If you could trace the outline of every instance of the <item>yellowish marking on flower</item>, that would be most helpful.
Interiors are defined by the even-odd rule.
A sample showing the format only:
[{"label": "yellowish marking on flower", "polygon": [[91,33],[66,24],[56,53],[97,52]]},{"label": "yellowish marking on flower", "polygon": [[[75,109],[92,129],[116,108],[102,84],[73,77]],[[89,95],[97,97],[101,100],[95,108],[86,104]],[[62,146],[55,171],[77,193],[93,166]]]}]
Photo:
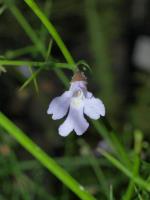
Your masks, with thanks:
[{"label": "yellowish marking on flower", "polygon": [[80,90],[79,90],[75,92],[71,100],[71,105],[75,108],[79,108],[83,105],[83,101],[84,95],[82,91]]}]

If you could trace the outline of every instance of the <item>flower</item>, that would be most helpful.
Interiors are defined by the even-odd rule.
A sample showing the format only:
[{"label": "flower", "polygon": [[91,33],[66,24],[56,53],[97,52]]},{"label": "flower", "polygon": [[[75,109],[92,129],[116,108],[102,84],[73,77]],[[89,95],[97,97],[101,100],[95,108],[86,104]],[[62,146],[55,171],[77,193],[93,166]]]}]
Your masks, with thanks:
[{"label": "flower", "polygon": [[88,91],[87,90],[87,83],[86,78],[83,72],[77,71],[73,76],[69,90],[64,92],[61,96],[54,98],[50,104],[48,110],[47,109],[47,114],[52,114],[52,118],[53,120],[57,120],[62,118],[66,115],[68,116],[67,117],[65,121],[60,125],[59,130],[59,134],[64,137],[74,130],[75,131],[77,135],[81,135],[88,129],[89,125],[89,124],[86,119],[85,120],[84,114],[91,118],[92,119],[96,120],[100,118],[100,116],[105,116],[105,107],[103,103],[100,99],[94,97],[92,93]]}]

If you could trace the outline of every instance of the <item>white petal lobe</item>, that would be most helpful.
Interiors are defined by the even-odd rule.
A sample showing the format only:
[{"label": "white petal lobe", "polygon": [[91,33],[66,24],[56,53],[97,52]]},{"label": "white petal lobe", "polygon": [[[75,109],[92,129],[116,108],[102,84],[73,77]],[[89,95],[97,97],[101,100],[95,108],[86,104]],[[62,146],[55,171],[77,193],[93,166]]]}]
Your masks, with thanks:
[{"label": "white petal lobe", "polygon": [[59,130],[59,135],[63,136],[64,137],[68,136],[70,132],[74,131],[73,130],[73,125],[69,115],[68,116],[62,125],[60,125]]},{"label": "white petal lobe", "polygon": [[100,118],[100,116],[105,116],[105,109],[104,105],[100,99],[93,97],[89,99],[85,99],[84,106],[84,113],[91,118],[96,120]]},{"label": "white petal lobe", "polygon": [[88,129],[89,125],[89,124],[85,118],[84,117],[83,111],[83,107],[81,107],[77,109],[76,109],[72,107],[70,109],[70,116],[72,120],[74,131],[75,131],[77,135],[81,135]]},{"label": "white petal lobe", "polygon": [[63,118],[66,114],[67,114],[70,103],[71,97],[72,97],[72,93],[69,91],[65,91],[67,92],[64,92],[61,96],[54,98],[50,104],[48,109],[47,112],[48,114],[52,114],[52,119],[55,120]]}]

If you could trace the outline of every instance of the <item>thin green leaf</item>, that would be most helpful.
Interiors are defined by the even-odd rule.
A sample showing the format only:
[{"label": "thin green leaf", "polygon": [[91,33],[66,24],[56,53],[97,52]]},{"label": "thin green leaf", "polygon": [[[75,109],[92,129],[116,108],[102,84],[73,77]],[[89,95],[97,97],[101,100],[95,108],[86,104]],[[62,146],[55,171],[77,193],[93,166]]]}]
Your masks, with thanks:
[{"label": "thin green leaf", "polygon": [[47,52],[46,56],[45,61],[49,61],[48,60],[51,53],[53,41],[52,38],[49,43]]},{"label": "thin green leaf", "polygon": [[64,68],[72,70],[72,67],[76,66],[74,65],[69,64],[65,63],[58,63],[50,61],[44,62],[46,61],[35,61],[19,60],[0,60],[0,65],[7,66],[24,66],[22,65],[27,66],[41,68],[43,65],[45,68],[46,69],[53,69],[58,68],[56,69],[63,68]]},{"label": "thin green leaf", "polygon": [[14,50],[10,50],[6,51],[5,55],[7,59],[11,59],[16,58],[23,55],[30,53],[32,54],[38,51],[37,48],[36,49],[34,45],[30,45],[32,46],[28,46]]},{"label": "thin green leaf", "polygon": [[77,67],[81,66],[80,65],[84,66],[83,71],[86,71],[87,69],[91,72],[89,73],[92,73],[92,69],[91,68],[86,62],[87,61],[81,60],[77,62]]},{"label": "thin green leaf", "polygon": [[110,195],[109,199],[112,200],[114,200],[113,189],[112,185],[110,185]]},{"label": "thin green leaf", "polygon": [[[27,79],[24,84],[20,87],[19,91],[21,91],[28,85],[30,85],[28,84],[32,81],[34,81],[35,91],[36,89],[37,94],[39,94],[39,90],[37,82],[37,75],[42,71],[43,67],[42,67],[35,72],[33,73],[32,69],[30,66],[29,69],[31,73],[31,74],[30,78]],[[46,56],[45,62],[46,61],[47,61],[51,52],[52,44],[52,40],[50,40],[47,53]]]},{"label": "thin green leaf", "polygon": [[[74,64],[74,61],[70,53],[66,47],[64,43],[58,33],[53,25],[44,14],[40,9],[36,3],[35,4],[34,0],[24,0],[26,3],[32,10],[37,16],[45,26],[51,35],[54,39],[61,51],[65,58],[69,64]],[[73,69],[74,71],[74,68]]]},{"label": "thin green leaf", "polygon": [[0,15],[2,15],[7,8],[7,6],[5,4],[1,6],[0,9]]},{"label": "thin green leaf", "polygon": [[88,193],[83,186],[82,186],[70,175],[69,175],[67,171],[66,171],[57,164],[54,159],[49,156],[37,145],[20,129],[12,122],[1,112],[0,113],[0,126],[4,129],[14,138],[30,153],[45,167],[52,173],[73,192],[81,199],[84,200],[96,200],[93,196]]},{"label": "thin green leaf", "polygon": [[[25,31],[25,32],[31,40],[35,46],[39,51],[45,60],[45,54],[46,50],[44,45],[43,44],[43,43],[36,33],[32,27],[25,18],[19,10],[15,5],[14,3],[13,6],[11,6],[9,5],[10,10],[17,20],[18,22]],[[68,86],[69,85],[69,81],[67,77],[65,75],[63,71],[59,69],[55,69],[56,74],[61,81],[62,81],[65,86]],[[73,69],[76,66],[72,66]],[[38,44],[40,41],[40,45]],[[42,49],[41,47],[42,45]]]},{"label": "thin green leaf", "polygon": [[31,75],[33,79],[35,89],[37,93],[38,94],[39,94],[39,90],[37,80],[37,73],[34,77],[34,75],[33,71],[31,67],[29,67],[29,69],[31,73]]},{"label": "thin green leaf", "polygon": [[0,66],[0,75],[2,73],[6,73],[6,69],[1,65]]},{"label": "thin green leaf", "polygon": [[[19,93],[20,92],[26,87],[27,87],[27,84],[28,86],[30,82],[31,83],[34,79],[35,81],[36,77],[40,72],[43,68],[42,66],[41,68],[39,68],[36,72],[32,73],[32,74],[24,83],[19,89]],[[35,87],[36,87],[36,86],[35,85]]]}]

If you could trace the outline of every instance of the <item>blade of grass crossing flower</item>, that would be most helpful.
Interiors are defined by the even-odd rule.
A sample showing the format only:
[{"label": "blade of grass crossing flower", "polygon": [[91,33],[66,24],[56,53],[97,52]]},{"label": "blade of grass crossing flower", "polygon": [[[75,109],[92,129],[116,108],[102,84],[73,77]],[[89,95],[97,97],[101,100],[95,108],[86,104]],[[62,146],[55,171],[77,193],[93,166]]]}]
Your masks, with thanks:
[{"label": "blade of grass crossing flower", "polygon": [[98,151],[117,168],[121,171],[127,176],[131,179],[134,180],[132,181],[146,190],[150,192],[150,183],[144,180],[140,177],[139,176],[135,176],[131,171],[131,170],[126,167],[120,162],[110,154],[102,149],[100,148],[99,147]]},{"label": "blade of grass crossing flower", "polygon": [[0,113],[0,126],[4,129],[14,138],[30,153],[45,167],[52,173],[73,192],[81,199],[84,200],[96,200],[93,196],[88,193],[77,181],[55,162],[55,160],[49,156],[37,145],[20,129],[12,122],[1,112]]}]

